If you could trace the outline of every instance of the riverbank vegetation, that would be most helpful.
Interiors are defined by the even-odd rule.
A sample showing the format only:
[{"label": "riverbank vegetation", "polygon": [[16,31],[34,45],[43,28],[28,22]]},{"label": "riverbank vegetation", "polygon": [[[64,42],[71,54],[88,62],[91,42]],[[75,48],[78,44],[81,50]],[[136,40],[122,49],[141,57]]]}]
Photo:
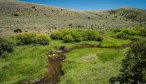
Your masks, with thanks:
[{"label": "riverbank vegetation", "polygon": [[[1,52],[6,52],[8,53],[2,58],[0,58],[0,83],[4,84],[21,83],[32,82],[32,81],[43,77],[47,75],[49,75],[48,68],[49,67],[48,60],[48,53],[51,52],[58,51],[61,45],[67,49],[82,45],[88,45],[97,46],[97,48],[89,48],[77,49],[65,54],[66,59],[64,61],[61,69],[64,73],[64,75],[59,79],[59,83],[62,84],[67,83],[74,84],[75,82],[84,84],[89,83],[97,83],[101,84],[105,83],[109,83],[110,78],[118,76],[120,73],[119,69],[120,70],[122,66],[121,62],[121,60],[125,59],[124,54],[129,51],[130,43],[134,42],[133,37],[136,38],[140,40],[144,40],[145,36],[144,33],[142,34],[141,32],[145,32],[140,30],[139,34],[134,32],[138,30],[133,30],[133,28],[121,28],[117,29],[101,31],[93,30],[70,29],[54,30],[50,36],[48,34],[26,33],[19,34],[9,38],[12,40],[8,40],[10,39],[0,41]],[[120,38],[116,36],[120,33],[124,34],[132,37],[126,38]],[[131,33],[127,33],[127,31],[129,32]],[[12,45],[14,42],[14,46]],[[3,53],[0,55],[2,56]],[[8,51],[10,50],[11,52]]]}]

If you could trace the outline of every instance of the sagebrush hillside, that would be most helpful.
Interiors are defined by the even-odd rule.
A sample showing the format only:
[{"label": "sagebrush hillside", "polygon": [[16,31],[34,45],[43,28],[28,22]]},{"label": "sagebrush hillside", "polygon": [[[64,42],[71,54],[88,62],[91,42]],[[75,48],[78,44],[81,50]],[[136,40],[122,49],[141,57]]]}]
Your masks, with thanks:
[{"label": "sagebrush hillside", "polygon": [[41,5],[29,3],[21,2],[17,2],[14,0],[5,0],[7,1],[1,0],[0,3],[0,33],[3,34],[13,34],[14,32],[14,30],[21,29],[22,32],[42,32],[49,33],[52,29],[61,28],[83,28],[100,29],[105,30],[103,29],[111,28],[115,28],[128,27],[140,25],[146,25],[146,10],[137,9],[131,8],[122,8],[114,10],[93,11],[78,11],[60,8],[58,8],[51,6]]}]

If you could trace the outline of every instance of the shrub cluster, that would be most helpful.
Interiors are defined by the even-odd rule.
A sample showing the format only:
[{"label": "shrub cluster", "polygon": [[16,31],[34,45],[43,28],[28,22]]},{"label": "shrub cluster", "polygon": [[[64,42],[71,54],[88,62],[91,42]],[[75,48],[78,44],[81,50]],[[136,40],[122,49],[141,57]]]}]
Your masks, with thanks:
[{"label": "shrub cluster", "polygon": [[64,42],[68,43],[69,42],[74,42],[74,38],[70,35],[65,35],[64,40]]},{"label": "shrub cluster", "polygon": [[98,41],[102,41],[103,39],[99,34],[99,32],[94,30],[88,30],[74,29],[61,29],[63,30],[59,29],[61,30],[54,30],[56,31],[52,32],[51,37],[53,39],[57,39],[64,40],[64,42],[73,42],[88,41],[94,41],[92,40]]},{"label": "shrub cluster", "polygon": [[140,33],[140,36],[145,36],[146,38],[146,28],[141,28],[139,29]]},{"label": "shrub cluster", "polygon": [[122,31],[124,34],[131,35],[139,35],[139,31],[138,31],[131,29],[127,29]]},{"label": "shrub cluster", "polygon": [[120,29],[116,30],[118,29],[114,30],[112,31],[116,33],[117,33],[116,36],[117,38],[124,39],[128,39],[129,38],[134,39],[130,36],[146,36],[146,29],[144,28],[133,28],[129,29],[125,29],[121,30],[123,29],[119,30]]},{"label": "shrub cluster", "polygon": [[18,45],[22,45],[35,44],[48,45],[51,39],[50,39],[49,35],[45,34],[41,34],[31,33],[25,33],[21,34],[18,34],[16,37],[16,38]]},{"label": "shrub cluster", "polygon": [[0,57],[4,56],[4,55],[13,51],[15,46],[15,43],[14,42],[9,40],[10,39],[7,39],[0,37]]},{"label": "shrub cluster", "polygon": [[62,39],[63,35],[62,32],[58,31],[54,31],[56,32],[52,32],[51,37],[53,39],[59,39],[57,40]]}]

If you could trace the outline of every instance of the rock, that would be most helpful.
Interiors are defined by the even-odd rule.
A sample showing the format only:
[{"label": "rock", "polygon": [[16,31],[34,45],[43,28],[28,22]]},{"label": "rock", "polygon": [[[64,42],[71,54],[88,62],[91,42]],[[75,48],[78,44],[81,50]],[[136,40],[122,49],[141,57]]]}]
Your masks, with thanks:
[{"label": "rock", "polygon": [[22,33],[22,30],[20,29],[15,29],[14,32],[17,33]]},{"label": "rock", "polygon": [[60,46],[59,50],[60,48],[60,50],[65,51],[70,50],[64,46]]}]

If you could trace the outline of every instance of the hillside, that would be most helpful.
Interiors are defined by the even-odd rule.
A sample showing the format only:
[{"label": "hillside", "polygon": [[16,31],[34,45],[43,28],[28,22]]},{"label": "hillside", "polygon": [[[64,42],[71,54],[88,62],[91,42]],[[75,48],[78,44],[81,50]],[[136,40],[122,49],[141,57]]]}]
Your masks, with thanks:
[{"label": "hillside", "polygon": [[32,4],[34,3],[19,2],[15,0],[0,0],[0,84],[146,84],[146,65],[145,67],[146,61],[146,51],[146,10],[139,9],[135,8],[122,8],[111,10],[107,10],[81,11],[65,9],[46,5]]},{"label": "hillside", "polygon": [[109,28],[115,28],[128,27],[140,25],[146,25],[146,10],[137,9],[131,8],[122,8],[114,10],[93,11],[78,11],[60,8],[53,7],[51,6],[41,5],[29,3],[20,2],[16,2],[13,0],[6,0],[8,1],[1,0],[0,3],[0,34],[14,34],[14,30],[19,29],[21,29],[23,33],[24,32],[42,32],[49,33],[52,29],[61,28],[85,28],[98,29],[103,30]]}]

